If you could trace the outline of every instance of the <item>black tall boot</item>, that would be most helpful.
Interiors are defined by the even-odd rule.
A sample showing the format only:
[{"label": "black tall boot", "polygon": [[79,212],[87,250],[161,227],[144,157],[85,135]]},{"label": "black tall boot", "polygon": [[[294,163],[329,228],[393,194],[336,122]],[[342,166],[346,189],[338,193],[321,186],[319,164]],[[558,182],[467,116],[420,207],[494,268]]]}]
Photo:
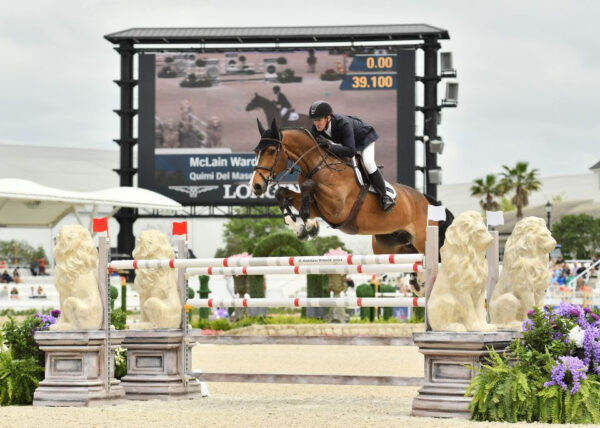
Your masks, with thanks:
[{"label": "black tall boot", "polygon": [[377,171],[369,175],[370,180],[380,197],[380,201],[383,211],[387,212],[392,209],[395,205],[395,201],[390,197],[386,193],[386,188],[385,181],[383,175],[379,169]]}]

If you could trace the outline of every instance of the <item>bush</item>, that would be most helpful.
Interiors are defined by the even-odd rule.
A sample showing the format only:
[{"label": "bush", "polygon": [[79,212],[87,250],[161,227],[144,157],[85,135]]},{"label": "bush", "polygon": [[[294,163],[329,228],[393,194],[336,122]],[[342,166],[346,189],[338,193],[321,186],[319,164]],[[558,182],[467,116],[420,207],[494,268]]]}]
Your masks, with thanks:
[{"label": "bush", "polygon": [[486,364],[482,365],[480,372],[474,378],[465,393],[473,397],[469,407],[475,420],[515,422],[519,421],[561,423],[600,423],[600,413],[597,407],[600,397],[600,315],[591,309],[565,303],[561,303],[556,311],[548,307],[529,311],[529,317],[523,324],[522,338],[514,339],[509,348],[509,352],[501,356],[492,350]]},{"label": "bush", "polygon": [[1,329],[2,333],[2,340],[4,345],[11,350],[13,357],[18,360],[25,359],[32,357],[41,365],[44,366],[44,352],[40,351],[38,346],[34,340],[34,335],[35,331],[39,331],[48,330],[49,326],[57,321],[53,315],[43,315],[39,316],[38,314],[29,316],[21,322],[16,321],[13,317],[9,316],[9,318],[4,324]]},{"label": "bush", "polygon": [[118,309],[111,311],[111,325],[113,325],[114,326],[116,330],[124,330],[126,325],[127,313],[128,312],[122,309],[123,308],[118,308]]},{"label": "bush", "polygon": [[193,328],[207,329],[219,331],[226,331],[249,326],[257,324],[260,325],[285,324],[314,324],[325,323],[326,321],[314,318],[300,318],[296,316],[273,316],[265,317],[261,316],[255,317],[247,317],[235,322],[231,322],[225,318],[221,318],[210,321],[209,320],[201,319],[192,323]]},{"label": "bush", "polygon": [[333,81],[340,80],[344,78],[344,74],[338,74],[335,70],[331,69],[326,69],[325,72],[320,75],[320,79],[326,81]]},{"label": "bush", "polygon": [[[365,297],[370,298],[375,296],[375,292],[373,287],[368,284],[361,284],[356,287],[356,297]],[[374,321],[374,308],[370,307],[360,307],[360,316],[361,320],[365,320]]]},{"label": "bush", "polygon": [[158,73],[158,77],[161,78],[174,78],[178,77],[178,73],[169,66],[164,66]]},{"label": "bush", "polygon": [[33,339],[36,331],[48,330],[49,326],[55,323],[61,311],[55,310],[51,314],[43,315],[30,315],[21,322],[17,322],[11,315],[1,328],[1,342],[3,346],[8,347],[7,351],[0,352],[0,405],[15,405],[31,404],[33,400],[33,393],[43,378],[45,365],[44,354]]},{"label": "bush", "polygon": [[119,292],[116,286],[110,286],[110,299],[111,309],[114,309],[114,304],[119,295]]},{"label": "bush", "polygon": [[120,379],[127,374],[127,349],[119,347],[115,350],[114,365],[115,363],[114,374],[116,379]]},{"label": "bush", "polygon": [[15,357],[14,352],[10,351],[0,352],[0,405],[24,405],[33,403],[33,394],[43,376],[44,368],[39,365],[36,357],[29,357],[21,359]]}]

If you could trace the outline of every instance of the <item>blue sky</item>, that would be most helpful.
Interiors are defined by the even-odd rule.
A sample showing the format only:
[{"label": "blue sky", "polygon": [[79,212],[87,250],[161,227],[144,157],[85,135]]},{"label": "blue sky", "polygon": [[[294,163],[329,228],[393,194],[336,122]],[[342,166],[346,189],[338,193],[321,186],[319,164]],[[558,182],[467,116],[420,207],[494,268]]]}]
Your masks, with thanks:
[{"label": "blue sky", "polygon": [[439,160],[444,172],[444,183],[467,182],[491,172],[498,172],[503,164],[513,165],[518,161],[528,161],[545,176],[586,173],[599,160],[597,145],[600,123],[596,118],[600,93],[597,80],[600,75],[599,40],[596,29],[600,3],[592,1],[377,1],[216,1],[25,1],[0,4],[0,50],[2,57],[0,72],[0,144],[15,144],[118,149],[112,138],[118,138],[118,117],[111,111],[118,107],[119,92],[112,80],[118,78],[119,58],[103,35],[130,27],[191,27],[325,25],[425,23],[447,29],[452,39],[443,43],[443,49],[452,51],[460,85],[458,109],[445,110],[439,132],[446,142],[445,152]]}]

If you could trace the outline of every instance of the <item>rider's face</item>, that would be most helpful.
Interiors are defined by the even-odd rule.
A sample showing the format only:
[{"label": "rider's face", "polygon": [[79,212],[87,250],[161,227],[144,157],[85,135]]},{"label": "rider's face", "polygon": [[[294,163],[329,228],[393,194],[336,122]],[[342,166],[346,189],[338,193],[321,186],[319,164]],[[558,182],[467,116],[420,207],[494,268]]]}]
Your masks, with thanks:
[{"label": "rider's face", "polygon": [[314,124],[318,132],[322,132],[326,127],[328,123],[328,117],[324,117],[313,121]]}]

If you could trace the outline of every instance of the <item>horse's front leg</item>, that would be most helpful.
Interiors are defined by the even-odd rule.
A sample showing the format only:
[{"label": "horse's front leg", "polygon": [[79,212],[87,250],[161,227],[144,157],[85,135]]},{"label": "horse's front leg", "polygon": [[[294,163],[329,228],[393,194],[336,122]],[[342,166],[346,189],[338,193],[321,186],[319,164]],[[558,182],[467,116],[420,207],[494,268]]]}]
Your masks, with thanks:
[{"label": "horse's front leg", "polygon": [[314,193],[318,184],[314,180],[310,179],[305,181],[301,185],[301,197],[299,213],[305,225],[306,230],[309,236],[313,238],[318,235],[319,227],[317,220],[310,217],[315,217],[314,210],[310,211],[313,205],[314,199]]},{"label": "horse's front leg", "polygon": [[[308,238],[310,233],[312,237],[311,231],[314,231],[314,227],[313,223],[317,225],[317,232],[318,230],[318,225],[315,220],[305,219],[301,213],[301,217],[305,223],[307,222],[312,228],[308,230],[306,224],[296,224],[296,217],[291,210],[292,205],[299,213],[301,212],[302,198],[302,194],[294,192],[286,188],[280,187],[275,194],[276,199],[284,217],[285,222],[294,232],[300,241]],[[314,214],[309,209],[309,217]],[[306,215],[306,209],[304,209],[305,213]]]},{"label": "horse's front leg", "polygon": [[301,194],[292,191],[283,187],[279,187],[275,193],[275,197],[277,201],[284,218],[284,222],[292,229],[298,238],[303,235],[307,235],[304,225],[296,223],[296,217],[291,210],[291,206],[294,206],[298,211],[300,207]]}]

